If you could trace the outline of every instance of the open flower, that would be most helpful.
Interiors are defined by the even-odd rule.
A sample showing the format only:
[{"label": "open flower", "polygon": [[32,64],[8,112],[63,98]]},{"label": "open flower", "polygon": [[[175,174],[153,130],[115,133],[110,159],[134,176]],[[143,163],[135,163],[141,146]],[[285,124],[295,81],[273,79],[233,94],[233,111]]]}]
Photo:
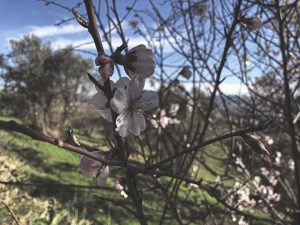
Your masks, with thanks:
[{"label": "open flower", "polygon": [[[80,165],[80,169],[83,174],[89,177],[98,177],[97,185],[102,186],[104,186],[108,176],[109,176],[109,166],[102,163],[96,160],[86,156],[81,156]],[[102,158],[104,158],[103,152],[97,151],[92,152],[92,153],[101,157]]]},{"label": "open flower", "polygon": [[125,70],[127,74],[133,78],[146,78],[151,76],[154,72],[156,64],[154,60],[154,56],[152,50],[148,49],[147,49],[145,45],[142,44],[135,47],[128,51],[129,52],[125,55],[119,54],[115,59],[117,63],[123,65]]},{"label": "open flower", "polygon": [[[97,93],[92,97],[91,102],[99,111],[101,116],[106,120],[109,122],[112,122],[112,119],[110,106],[106,97],[103,91],[96,87],[97,91]],[[112,81],[110,81],[111,89],[113,91],[117,88],[127,88],[128,85],[130,80],[126,77],[122,77],[115,83]],[[98,82],[102,85],[104,84],[103,79],[100,79]]]},{"label": "open flower", "polygon": [[123,88],[118,88],[115,93],[113,98],[111,101],[111,107],[115,112],[119,114],[116,121],[116,130],[120,136],[125,137],[127,136],[127,132],[130,131],[133,135],[138,136],[146,127],[145,120],[142,113],[153,109],[157,107],[159,102],[157,93],[153,91],[143,91],[145,83],[145,79],[131,79],[127,89]]}]

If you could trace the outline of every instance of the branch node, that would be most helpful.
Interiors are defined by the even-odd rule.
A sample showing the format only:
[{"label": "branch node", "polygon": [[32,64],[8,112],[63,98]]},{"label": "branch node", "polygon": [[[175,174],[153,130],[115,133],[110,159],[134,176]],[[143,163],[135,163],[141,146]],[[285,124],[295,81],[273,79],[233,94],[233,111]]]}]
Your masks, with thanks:
[{"label": "branch node", "polygon": [[82,27],[87,28],[89,27],[89,23],[74,9],[76,8],[72,8],[72,12],[77,21]]},{"label": "branch node", "polygon": [[59,139],[55,139],[55,143],[57,146],[62,148],[64,146],[64,142],[63,141]]}]

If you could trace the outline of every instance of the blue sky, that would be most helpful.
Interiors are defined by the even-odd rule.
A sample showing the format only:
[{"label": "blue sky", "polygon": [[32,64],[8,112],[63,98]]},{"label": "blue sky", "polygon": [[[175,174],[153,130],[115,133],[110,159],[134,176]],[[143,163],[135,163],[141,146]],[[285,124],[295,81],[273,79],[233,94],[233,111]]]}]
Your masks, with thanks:
[{"label": "blue sky", "polygon": [[[82,46],[79,49],[91,51],[95,51],[94,45],[90,36],[86,29],[82,28],[77,22],[73,20],[58,26],[54,25],[57,23],[74,17],[71,12],[65,9],[52,5],[45,6],[44,2],[36,0],[0,0],[0,13],[1,17],[0,24],[0,38],[3,42],[0,46],[0,53],[8,53],[10,47],[9,40],[14,39],[20,39],[25,34],[34,34],[39,37],[44,41],[51,41],[53,49],[63,48],[68,45],[77,46],[86,43],[90,43]],[[236,94],[239,92],[245,93],[245,87],[240,88],[240,84],[235,80],[232,79],[222,83],[222,90],[229,94]],[[146,42],[140,37],[133,34],[129,25],[128,26],[129,20],[127,20],[122,24],[129,39],[129,47],[131,47],[142,43],[146,44]],[[117,1],[121,15],[125,14],[125,8],[133,2],[128,0],[124,1]],[[61,0],[55,1],[60,4],[71,8],[81,1]],[[147,1],[139,0],[136,6],[138,8],[145,8]],[[120,46],[121,42],[117,37],[113,44],[114,47]],[[84,4],[77,10],[84,14]],[[94,57],[90,55],[84,55],[84,57]],[[106,47],[105,42],[103,47]]]},{"label": "blue sky", "polygon": [[[51,41],[53,48],[59,48],[64,47],[69,44],[78,45],[92,40],[91,39],[87,31],[76,23],[74,20],[63,24],[59,26],[54,25],[57,23],[74,17],[71,12],[65,9],[51,5],[45,6],[45,3],[37,0],[2,0],[0,3],[0,14],[2,18],[0,22],[0,37],[3,41],[0,47],[0,52],[7,52],[9,49],[9,39],[19,39],[25,34],[34,34],[45,41]],[[75,6],[78,1],[61,0],[57,2],[64,6],[71,7]],[[82,47],[85,49],[93,50],[93,45]],[[78,11],[83,11],[84,7],[83,4]]]}]

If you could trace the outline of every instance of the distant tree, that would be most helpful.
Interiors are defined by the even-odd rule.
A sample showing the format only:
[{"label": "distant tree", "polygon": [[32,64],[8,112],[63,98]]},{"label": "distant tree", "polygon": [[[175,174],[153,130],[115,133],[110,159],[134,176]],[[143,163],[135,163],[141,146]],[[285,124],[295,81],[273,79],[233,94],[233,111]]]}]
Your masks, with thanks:
[{"label": "distant tree", "polygon": [[[52,51],[50,43],[42,43],[41,40],[34,36],[24,36],[23,39],[17,41],[11,40],[11,50],[2,66],[4,69],[1,74],[4,84],[4,93],[14,93],[13,99],[5,106],[8,108],[14,108],[13,112],[29,121],[32,126],[44,132],[48,132],[52,130],[56,130],[65,125],[66,119],[72,112],[78,102],[78,97],[82,94],[87,93],[85,82],[86,82],[86,71],[90,69],[92,65],[91,61],[84,59],[80,56],[75,54],[69,49]],[[14,99],[18,99],[18,103],[17,108]],[[18,108],[24,108],[18,113]]]}]

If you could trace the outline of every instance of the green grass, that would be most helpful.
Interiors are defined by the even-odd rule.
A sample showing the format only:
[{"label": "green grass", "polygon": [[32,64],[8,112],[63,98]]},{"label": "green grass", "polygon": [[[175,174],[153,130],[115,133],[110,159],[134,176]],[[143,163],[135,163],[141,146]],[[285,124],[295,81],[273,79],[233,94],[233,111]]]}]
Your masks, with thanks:
[{"label": "green grass", "polygon": [[[0,130],[0,136],[1,140],[0,145],[0,153],[19,160],[23,163],[18,166],[18,173],[22,174],[26,174],[26,179],[21,182],[30,183],[52,184],[85,185],[95,185],[96,181],[95,179],[85,177],[80,172],[78,167],[80,160],[79,154],[73,153],[49,144],[33,140],[25,135],[13,132],[10,133]],[[98,199],[92,196],[109,196],[113,199],[116,194],[115,191],[113,196],[110,191],[99,189],[88,189],[68,188],[51,186],[47,186],[32,188],[23,188],[22,190],[37,198],[44,199],[54,198],[58,203],[58,213],[62,210],[67,210],[77,208],[80,216],[85,217],[97,224],[104,224],[108,217],[108,207],[118,208],[111,211],[109,217],[114,218],[117,224],[132,224],[133,218],[125,215],[127,214],[124,210],[114,206],[110,203],[104,202],[100,203]],[[109,178],[107,187],[113,187],[113,181]],[[115,214],[124,215],[120,218]],[[21,208],[18,210],[25,210]]]},{"label": "green grass", "polygon": [[[22,162],[17,169],[20,174],[25,174],[26,179],[21,181],[29,183],[43,183],[75,185],[95,185],[96,180],[83,176],[79,170],[80,155],[57,147],[49,144],[32,140],[29,136],[14,132],[7,132],[0,130],[0,155],[5,155]],[[125,210],[117,203],[105,201],[103,198],[107,198],[120,201],[129,208],[131,208],[130,200],[122,198],[114,189],[115,177],[120,175],[120,169],[113,167],[106,185],[106,189],[90,189],[70,188],[50,186],[23,188],[22,191],[37,199],[44,200],[54,199],[57,203],[55,210],[57,224],[67,224],[66,218],[75,218],[79,220],[84,218],[94,222],[93,224],[107,224],[110,219],[113,224],[139,224],[136,219]],[[213,206],[215,212],[219,211],[224,207],[216,205],[216,200],[206,193],[201,191],[197,188],[182,184],[179,190],[179,198],[185,199],[186,193],[190,192],[189,199],[204,201]],[[159,217],[164,206],[161,199],[155,193],[144,191],[143,196],[146,207],[152,209],[152,215],[150,219],[153,224],[157,224]],[[104,150],[107,150],[104,136],[100,133],[95,133],[89,138],[85,137],[79,132],[74,130],[80,142],[90,146],[95,146]],[[198,165],[199,167],[198,179],[202,178],[204,184],[209,184],[217,178],[202,166]],[[221,161],[207,157],[205,162],[216,171],[222,173],[224,169]],[[220,146],[216,144],[210,146],[205,149],[208,153],[219,158],[225,158],[225,154],[220,151]],[[152,188],[147,177],[143,175],[139,177],[139,186],[146,190]],[[28,205],[22,204],[25,206],[17,209],[17,213],[21,213],[21,210],[30,210]],[[20,123],[22,122],[14,118],[10,118],[0,117],[0,119],[5,121],[14,120]],[[168,178],[162,178],[162,183],[165,185],[171,180]],[[233,186],[232,181],[227,181],[226,186]],[[166,222],[172,224],[172,217]],[[2,212],[0,207],[0,217]],[[75,217],[71,215],[77,213]],[[205,214],[205,207],[203,210]]]}]

